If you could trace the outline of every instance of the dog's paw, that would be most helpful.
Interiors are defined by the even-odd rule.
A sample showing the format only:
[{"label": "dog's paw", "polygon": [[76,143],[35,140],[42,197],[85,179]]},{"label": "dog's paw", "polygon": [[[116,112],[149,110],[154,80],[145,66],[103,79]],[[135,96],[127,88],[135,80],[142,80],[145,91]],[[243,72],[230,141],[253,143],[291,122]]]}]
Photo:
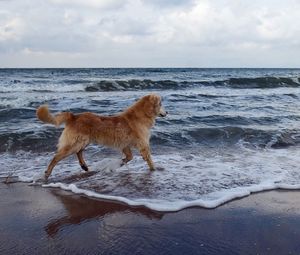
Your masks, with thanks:
[{"label": "dog's paw", "polygon": [[149,168],[150,171],[161,171],[166,170],[162,167],[160,166],[156,166],[152,168]]},{"label": "dog's paw", "polygon": [[0,179],[2,180],[3,178],[3,183],[8,184],[14,183],[19,181],[19,180],[18,176],[10,176],[12,175],[8,176]]},{"label": "dog's paw", "polygon": [[32,179],[32,183],[33,185],[35,184],[39,185],[37,184],[43,184],[47,182],[48,178],[48,176],[44,173],[38,173],[34,175]]},{"label": "dog's paw", "polygon": [[44,184],[47,184],[48,183],[48,179],[44,178],[46,177],[41,177],[36,179],[35,179],[28,185],[33,186],[40,186]]},{"label": "dog's paw", "polygon": [[89,168],[84,164],[80,166],[82,167],[81,168],[85,171],[87,171],[85,172],[89,171]]}]

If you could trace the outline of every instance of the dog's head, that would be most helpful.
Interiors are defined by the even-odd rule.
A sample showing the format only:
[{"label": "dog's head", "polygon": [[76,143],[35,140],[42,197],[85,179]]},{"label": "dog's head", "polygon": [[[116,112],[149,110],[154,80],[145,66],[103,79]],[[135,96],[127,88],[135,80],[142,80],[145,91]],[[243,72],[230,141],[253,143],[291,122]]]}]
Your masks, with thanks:
[{"label": "dog's head", "polygon": [[162,101],[160,96],[156,94],[151,94],[142,98],[144,102],[144,111],[148,117],[158,117],[156,116],[164,117],[168,114],[167,113],[164,109],[162,105]]}]

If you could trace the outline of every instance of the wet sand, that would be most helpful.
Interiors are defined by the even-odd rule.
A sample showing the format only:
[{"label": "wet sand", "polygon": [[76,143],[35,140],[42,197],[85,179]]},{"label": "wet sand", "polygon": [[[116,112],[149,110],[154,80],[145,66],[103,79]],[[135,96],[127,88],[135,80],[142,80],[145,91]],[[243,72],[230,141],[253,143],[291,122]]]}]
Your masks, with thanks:
[{"label": "wet sand", "polygon": [[156,212],[145,208],[133,208],[123,204],[92,199],[61,190],[29,186],[23,183],[6,184],[0,183],[0,254],[147,254],[274,254],[300,254],[300,191],[272,191],[254,194],[248,197],[230,202],[215,209],[191,208],[177,212],[167,213]]}]

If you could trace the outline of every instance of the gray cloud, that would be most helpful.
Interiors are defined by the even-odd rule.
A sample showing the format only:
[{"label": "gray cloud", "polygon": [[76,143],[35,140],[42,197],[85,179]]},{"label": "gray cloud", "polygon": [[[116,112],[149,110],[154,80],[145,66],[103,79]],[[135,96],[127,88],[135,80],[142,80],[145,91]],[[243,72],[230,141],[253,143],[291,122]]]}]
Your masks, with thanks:
[{"label": "gray cloud", "polygon": [[84,1],[76,0],[50,0],[41,2],[37,0],[27,1],[6,1],[0,0],[0,66],[47,66],[47,60],[49,66],[96,66],[100,67],[113,66],[198,66],[202,67],[265,66],[270,67],[299,66],[300,52],[300,28],[298,20],[300,15],[300,3],[296,0],[281,1],[277,0],[248,1],[222,0],[211,1],[207,0],[155,0],[151,1],[141,0],[88,0]]},{"label": "gray cloud", "polygon": [[194,3],[196,1],[194,0],[143,0],[142,2],[147,5],[151,5],[155,6],[159,8],[165,8],[172,7],[181,8],[186,7]]}]

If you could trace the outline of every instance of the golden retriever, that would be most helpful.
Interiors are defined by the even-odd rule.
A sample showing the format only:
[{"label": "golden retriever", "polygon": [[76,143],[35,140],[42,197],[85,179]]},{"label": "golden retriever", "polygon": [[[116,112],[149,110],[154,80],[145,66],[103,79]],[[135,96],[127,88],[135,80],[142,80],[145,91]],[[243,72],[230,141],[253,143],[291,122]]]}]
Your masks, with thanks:
[{"label": "golden retriever", "polygon": [[150,129],[155,123],[155,117],[160,116],[165,117],[168,113],[163,109],[160,96],[155,94],[150,94],[141,98],[126,110],[121,113],[114,116],[101,116],[88,112],[78,114],[74,114],[70,112],[62,112],[54,116],[49,111],[47,105],[43,105],[38,108],[36,112],[38,119],[44,122],[58,126],[65,122],[65,127],[59,139],[58,148],[57,152],[45,172],[45,180],[49,177],[53,169],[58,162],[76,152],[80,165],[83,170],[88,171],[88,168],[83,158],[83,151],[89,143],[96,143],[120,149],[125,155],[122,163],[127,163],[133,158],[131,148],[137,148],[146,162],[151,170],[155,169],[151,156],[149,143],[150,135]]}]

